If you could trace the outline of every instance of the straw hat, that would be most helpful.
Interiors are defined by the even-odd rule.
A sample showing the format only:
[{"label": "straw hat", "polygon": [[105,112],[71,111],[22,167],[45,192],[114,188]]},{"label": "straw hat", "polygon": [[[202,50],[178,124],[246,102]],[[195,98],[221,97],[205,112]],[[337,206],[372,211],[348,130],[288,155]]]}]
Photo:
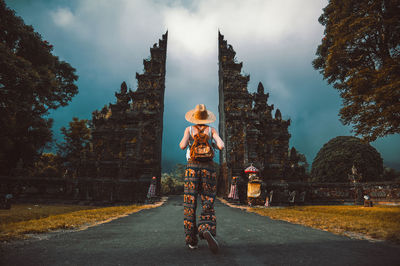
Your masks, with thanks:
[{"label": "straw hat", "polygon": [[190,122],[194,124],[206,124],[214,122],[216,120],[216,116],[210,111],[207,110],[205,105],[203,104],[200,104],[196,105],[195,109],[188,111],[185,116],[185,119]]}]

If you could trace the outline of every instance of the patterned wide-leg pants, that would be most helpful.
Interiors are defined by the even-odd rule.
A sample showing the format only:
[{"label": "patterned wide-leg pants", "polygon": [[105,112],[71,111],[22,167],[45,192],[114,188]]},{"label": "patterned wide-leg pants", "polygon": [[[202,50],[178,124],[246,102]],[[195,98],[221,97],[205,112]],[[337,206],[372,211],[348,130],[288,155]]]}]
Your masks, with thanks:
[{"label": "patterned wide-leg pants", "polygon": [[[216,173],[212,164],[213,163],[193,163],[189,162],[186,168],[184,183],[184,218],[185,240],[187,244],[197,245],[198,240],[197,235],[198,233],[200,238],[203,238],[202,233],[207,229],[214,237],[216,234],[216,219],[214,205],[216,194]],[[201,198],[202,210],[200,215],[198,224],[196,226],[196,218],[197,196],[199,194]]]}]

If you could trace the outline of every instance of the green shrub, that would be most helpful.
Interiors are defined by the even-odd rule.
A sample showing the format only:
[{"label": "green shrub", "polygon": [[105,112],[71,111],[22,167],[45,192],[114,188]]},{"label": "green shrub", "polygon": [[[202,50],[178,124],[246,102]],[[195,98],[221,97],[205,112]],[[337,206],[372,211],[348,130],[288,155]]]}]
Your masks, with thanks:
[{"label": "green shrub", "polygon": [[349,182],[348,176],[351,172],[353,164],[356,166],[358,173],[360,173],[362,177],[361,181],[376,181],[380,180],[383,172],[383,161],[379,152],[369,144],[363,142],[358,138],[350,136],[340,136],[332,139],[324,145],[318,153],[313,162],[311,171],[312,181],[321,182]]},{"label": "green shrub", "polygon": [[183,189],[184,182],[172,177],[168,174],[164,173],[163,175],[162,173],[161,184],[161,191],[163,195],[182,194],[183,194]]}]

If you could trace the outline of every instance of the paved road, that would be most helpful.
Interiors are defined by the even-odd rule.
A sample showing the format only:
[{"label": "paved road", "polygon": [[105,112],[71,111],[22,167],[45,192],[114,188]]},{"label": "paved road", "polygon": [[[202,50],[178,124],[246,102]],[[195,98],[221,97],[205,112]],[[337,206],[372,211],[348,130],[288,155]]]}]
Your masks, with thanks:
[{"label": "paved road", "polygon": [[210,252],[205,241],[199,243],[199,250],[188,250],[184,244],[182,196],[173,196],[162,207],[142,211],[117,220],[81,231],[57,233],[50,234],[49,239],[22,241],[0,246],[0,265],[248,265],[394,265],[400,265],[400,246],[393,245],[386,243],[373,243],[363,240],[354,240],[326,232],[288,223],[281,221],[276,221],[237,209],[228,207],[217,201],[216,207],[217,221],[217,238],[221,247],[219,253],[215,255]]}]

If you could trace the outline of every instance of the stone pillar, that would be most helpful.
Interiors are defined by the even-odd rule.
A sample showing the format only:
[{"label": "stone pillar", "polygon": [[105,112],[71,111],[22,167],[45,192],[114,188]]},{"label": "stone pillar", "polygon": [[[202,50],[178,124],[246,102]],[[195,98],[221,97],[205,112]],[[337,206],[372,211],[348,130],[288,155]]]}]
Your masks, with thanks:
[{"label": "stone pillar", "polygon": [[[143,60],[144,70],[142,74],[136,73],[138,87],[136,91],[128,90],[126,83],[122,82],[120,91],[115,93],[118,102],[104,107],[101,111],[93,111],[93,128],[92,133],[93,157],[97,166],[97,177],[104,179],[114,179],[117,187],[124,184],[136,184],[134,189],[118,189],[120,195],[113,195],[113,199],[138,199],[141,194],[145,195],[149,184],[153,176],[161,177],[161,164],[163,121],[166,63],[167,40],[168,32],[150,49],[150,59]],[[157,186],[157,191],[160,191],[160,182]]]},{"label": "stone pillar", "polygon": [[[282,120],[281,112],[278,109],[273,119],[271,113],[274,107],[267,104],[269,94],[265,94],[264,87],[260,81],[257,92],[253,94],[249,93],[247,87],[250,77],[241,73],[243,63],[238,63],[235,57],[236,53],[230,44],[228,44],[223,35],[219,32],[218,41],[219,81],[219,131],[221,136],[225,143],[225,149],[220,152],[221,178],[224,180],[219,183],[228,185],[233,176],[241,176],[246,182],[246,178],[243,174],[243,171],[251,162],[261,170],[261,178],[265,181],[270,180],[285,179],[285,170],[288,166],[288,152],[290,135],[287,130],[291,120]],[[218,189],[224,195],[228,193],[229,186]]]}]

